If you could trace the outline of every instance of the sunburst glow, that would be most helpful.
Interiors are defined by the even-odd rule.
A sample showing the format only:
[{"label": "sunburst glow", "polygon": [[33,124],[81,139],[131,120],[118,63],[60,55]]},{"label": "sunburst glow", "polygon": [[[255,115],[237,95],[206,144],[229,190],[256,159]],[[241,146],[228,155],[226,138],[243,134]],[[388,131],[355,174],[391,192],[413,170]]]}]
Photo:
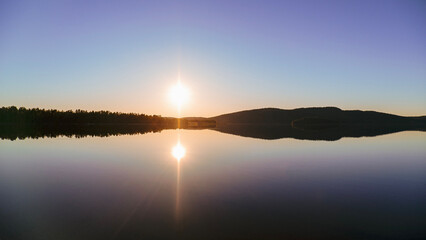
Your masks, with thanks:
[{"label": "sunburst glow", "polygon": [[180,81],[178,81],[178,83],[170,89],[169,96],[170,96],[170,100],[180,108],[181,108],[184,103],[188,102],[190,93],[188,89],[184,86],[182,85]]}]

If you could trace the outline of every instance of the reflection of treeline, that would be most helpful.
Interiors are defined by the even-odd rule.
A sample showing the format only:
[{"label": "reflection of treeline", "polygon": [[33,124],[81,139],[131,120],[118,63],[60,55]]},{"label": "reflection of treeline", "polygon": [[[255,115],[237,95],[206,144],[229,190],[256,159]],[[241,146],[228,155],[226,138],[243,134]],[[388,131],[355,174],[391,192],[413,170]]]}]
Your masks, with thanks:
[{"label": "reflection of treeline", "polygon": [[159,132],[165,129],[171,129],[176,127],[158,124],[35,124],[37,125],[29,124],[0,124],[0,139],[7,139],[12,140],[30,138],[59,137],[59,136],[74,137],[78,138],[92,136],[106,137],[126,134],[130,135],[137,134],[143,134],[151,132]]},{"label": "reflection of treeline", "polygon": [[70,111],[48,110],[36,108],[31,109],[23,108],[24,107],[18,108],[14,106],[9,107],[4,107],[0,108],[0,123],[5,124],[101,124],[161,124],[172,125],[177,123],[177,119],[173,118],[167,118],[156,115],[150,115],[130,113],[124,113],[105,111],[88,111],[82,110]]}]

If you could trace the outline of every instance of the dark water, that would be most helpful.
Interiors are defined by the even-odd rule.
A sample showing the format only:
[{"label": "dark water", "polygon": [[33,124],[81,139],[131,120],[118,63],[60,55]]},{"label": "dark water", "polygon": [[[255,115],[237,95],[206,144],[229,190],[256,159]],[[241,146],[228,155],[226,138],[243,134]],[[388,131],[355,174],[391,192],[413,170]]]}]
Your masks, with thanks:
[{"label": "dark water", "polygon": [[[245,239],[426,239],[426,132],[403,132],[375,137],[345,138],[333,142],[288,139],[268,140],[247,138],[206,130],[166,130],[159,133],[125,136],[74,138],[65,137],[21,140],[0,140],[0,239]],[[187,150],[179,162],[171,153],[178,142]],[[175,155],[183,154],[181,148],[175,148]]]}]

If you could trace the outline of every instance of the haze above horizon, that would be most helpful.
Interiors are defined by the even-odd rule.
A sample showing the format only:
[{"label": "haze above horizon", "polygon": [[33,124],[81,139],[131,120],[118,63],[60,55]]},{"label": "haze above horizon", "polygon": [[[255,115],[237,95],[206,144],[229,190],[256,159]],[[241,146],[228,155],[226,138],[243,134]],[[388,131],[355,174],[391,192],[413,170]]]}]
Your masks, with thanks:
[{"label": "haze above horizon", "polygon": [[191,93],[191,98],[182,109],[182,116],[202,116],[209,117],[242,110],[266,107],[289,109],[300,107],[323,106],[334,106],[344,109],[373,110],[401,115],[426,115],[426,24],[426,3],[419,1],[375,1],[371,2],[345,1],[157,1],[150,2],[133,1],[0,1],[0,102],[2,106],[17,106],[62,109],[104,110],[176,116],[176,107],[169,103],[168,90],[177,82],[178,76]]}]

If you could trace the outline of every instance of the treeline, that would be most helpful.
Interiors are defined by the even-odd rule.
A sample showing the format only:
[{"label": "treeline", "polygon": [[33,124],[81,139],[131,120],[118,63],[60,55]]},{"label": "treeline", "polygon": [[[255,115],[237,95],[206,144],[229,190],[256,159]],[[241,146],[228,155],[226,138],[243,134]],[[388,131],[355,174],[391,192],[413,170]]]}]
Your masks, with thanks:
[{"label": "treeline", "polygon": [[36,108],[29,109],[22,107],[18,108],[14,106],[4,107],[0,108],[0,124],[41,125],[56,124],[54,125],[63,124],[147,124],[170,125],[177,125],[177,118],[167,118],[156,115],[150,115],[130,113],[124,113],[105,111],[90,111],[80,110],[70,111],[72,110],[64,111],[50,109],[49,110]]}]

